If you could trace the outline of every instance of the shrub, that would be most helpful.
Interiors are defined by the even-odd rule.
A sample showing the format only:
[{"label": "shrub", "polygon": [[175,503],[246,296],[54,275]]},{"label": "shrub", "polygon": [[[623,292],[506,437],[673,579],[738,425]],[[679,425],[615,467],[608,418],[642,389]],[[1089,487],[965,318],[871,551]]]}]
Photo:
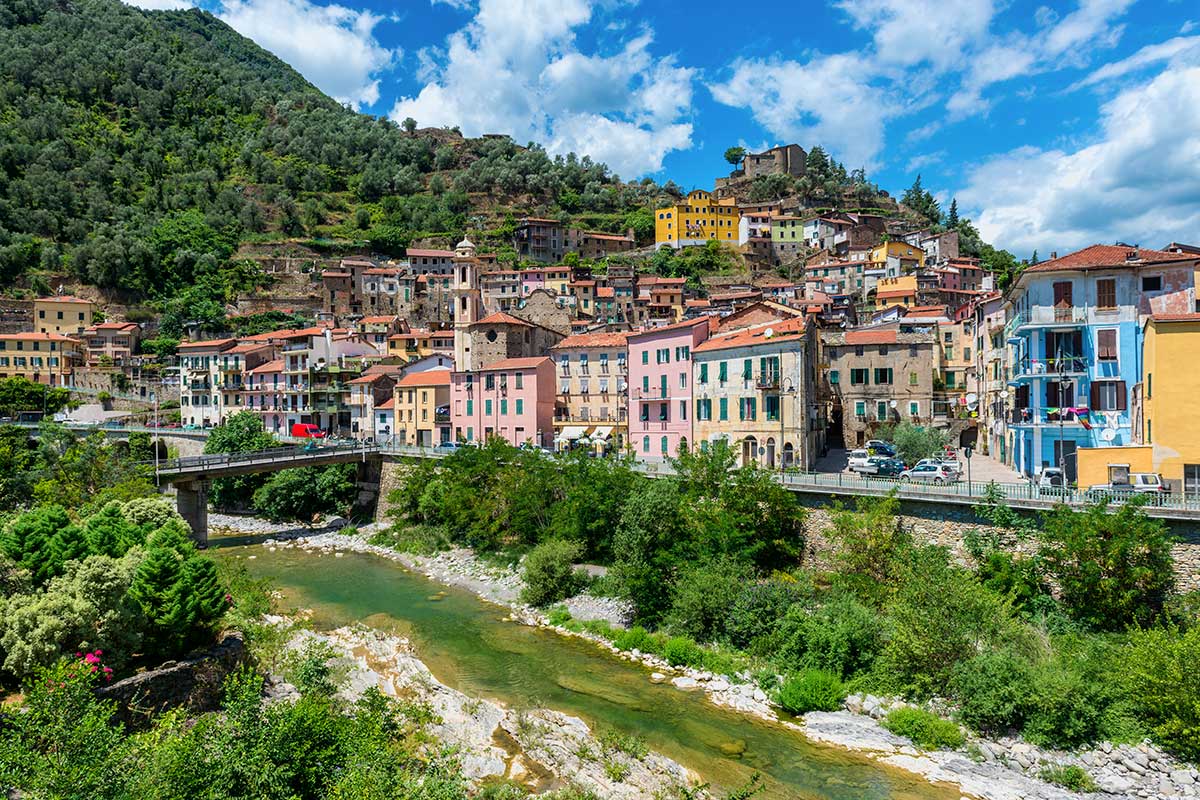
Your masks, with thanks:
[{"label": "shrub", "polygon": [[648,746],[644,740],[635,734],[625,734],[609,727],[600,731],[597,737],[599,743],[605,751],[621,752],[636,760],[640,760],[646,757],[649,752]]},{"label": "shrub", "polygon": [[981,653],[957,666],[951,679],[951,694],[961,703],[961,719],[969,726],[982,732],[998,734],[1020,729],[1024,722],[1026,713],[1031,703],[1031,664],[1008,649]]},{"label": "shrub", "polygon": [[633,626],[633,627],[620,632],[614,641],[614,645],[620,650],[627,651],[636,649],[643,652],[649,652],[653,647],[653,639],[649,632],[641,626]]},{"label": "shrub", "polygon": [[573,618],[566,606],[559,605],[550,609],[547,614],[547,620],[550,625],[561,626]]},{"label": "shrub", "polygon": [[1200,684],[1195,675],[1196,665],[1200,663],[1200,627],[1193,627],[1185,632],[1159,628],[1133,632],[1121,666],[1127,696],[1134,710],[1147,726],[1156,741],[1179,756],[1192,760],[1200,760]]},{"label": "shrub", "polygon": [[677,579],[672,594],[672,605],[667,617],[667,628],[702,641],[712,641],[724,634],[725,622],[733,605],[745,586],[753,580],[753,573],[749,566],[725,558],[688,569]]},{"label": "shrub", "polygon": [[539,607],[563,600],[576,592],[581,584],[573,569],[573,563],[582,553],[582,548],[578,543],[562,540],[549,540],[532,549],[525,558],[523,575],[525,586],[521,594],[522,602]]},{"label": "shrub", "polygon": [[965,738],[959,727],[949,720],[945,720],[926,710],[912,707],[902,707],[891,710],[882,721],[883,727],[895,734],[911,739],[917,746],[927,750],[942,749],[956,749],[964,744]]},{"label": "shrub", "polygon": [[662,655],[672,666],[688,666],[693,667],[700,666],[704,655],[702,650],[691,638],[684,636],[676,636],[669,639],[664,645]]},{"label": "shrub", "polygon": [[1061,786],[1072,791],[1081,792],[1095,792],[1098,788],[1095,782],[1085,770],[1075,765],[1053,765],[1043,768],[1038,775],[1043,780]]},{"label": "shrub", "polygon": [[792,607],[803,603],[811,594],[811,587],[791,581],[771,579],[751,582],[743,586],[726,614],[724,626],[726,639],[734,646],[745,649],[774,631],[778,620],[782,619]]},{"label": "shrub", "polygon": [[840,594],[816,610],[806,621],[804,637],[806,649],[803,660],[805,666],[828,670],[844,678],[866,671],[870,668],[883,644],[883,622],[879,615],[849,594]]},{"label": "shrub", "polygon": [[1022,731],[1025,738],[1034,744],[1059,748],[1075,747],[1093,740],[1099,727],[1102,704],[1099,694],[1101,687],[1059,661],[1052,661],[1041,665],[1033,671],[1030,682],[1030,700],[1025,723]]},{"label": "shrub", "polygon": [[788,676],[776,692],[775,700],[783,708],[793,714],[802,714],[812,711],[834,711],[840,708],[845,697],[846,691],[837,675],[820,669],[806,669],[801,672]]}]

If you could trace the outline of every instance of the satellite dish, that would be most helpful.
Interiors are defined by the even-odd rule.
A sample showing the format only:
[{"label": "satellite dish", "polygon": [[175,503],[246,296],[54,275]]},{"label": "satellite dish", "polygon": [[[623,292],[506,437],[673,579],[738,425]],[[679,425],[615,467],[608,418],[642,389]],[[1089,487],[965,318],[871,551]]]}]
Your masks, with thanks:
[{"label": "satellite dish", "polygon": [[892,409],[896,408],[898,404],[897,400],[893,399],[889,401],[889,404]]},{"label": "satellite dish", "polygon": [[764,331],[764,337],[768,339],[773,338],[773,328],[769,327]]},{"label": "satellite dish", "polygon": [[1117,431],[1112,428],[1106,428],[1101,431],[1100,436],[1103,441],[1108,442],[1112,442],[1117,437]]},{"label": "satellite dish", "polygon": [[970,406],[977,404],[978,400],[978,395],[973,392],[966,394],[965,401]]},{"label": "satellite dish", "polygon": [[978,408],[978,402],[967,402],[967,408],[969,412],[975,412]]},{"label": "satellite dish", "polygon": [[325,358],[318,358],[316,361],[317,368],[321,368],[325,366],[326,362]]}]

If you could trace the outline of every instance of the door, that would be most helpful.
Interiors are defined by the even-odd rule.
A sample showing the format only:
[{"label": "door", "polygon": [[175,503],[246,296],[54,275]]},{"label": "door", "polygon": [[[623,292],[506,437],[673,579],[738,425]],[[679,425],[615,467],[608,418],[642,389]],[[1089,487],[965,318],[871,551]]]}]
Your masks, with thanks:
[{"label": "door", "polygon": [[1074,484],[1077,479],[1076,451],[1077,443],[1070,440],[1056,440],[1054,442],[1054,454],[1055,460],[1051,467],[1062,467],[1069,484]]},{"label": "door", "polygon": [[742,466],[746,466],[755,462],[757,458],[757,441],[752,435],[743,439],[742,446]]}]

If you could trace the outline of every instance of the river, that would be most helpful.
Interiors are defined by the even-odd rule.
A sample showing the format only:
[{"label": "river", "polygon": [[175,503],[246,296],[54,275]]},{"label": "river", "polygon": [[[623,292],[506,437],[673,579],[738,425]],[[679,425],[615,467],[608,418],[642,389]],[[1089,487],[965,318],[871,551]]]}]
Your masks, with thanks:
[{"label": "river", "polygon": [[586,641],[503,620],[508,610],[485,602],[466,591],[445,587],[388,560],[370,554],[347,553],[341,558],[293,549],[270,550],[260,546],[224,546],[216,539],[218,557],[242,559],[253,575],[270,578],[284,597],[282,609],[311,608],[316,628],[327,629],[357,622],[410,638],[422,659],[440,681],[467,694],[494,699],[513,707],[547,707],[578,716],[593,725],[605,726],[641,736],[653,748],[693,770],[718,789],[736,788],[756,772],[763,773],[766,790],[758,797],[839,800],[958,800],[960,793],[837,748],[816,744],[792,730],[714,706],[702,694],[650,683],[646,668],[619,658]]}]

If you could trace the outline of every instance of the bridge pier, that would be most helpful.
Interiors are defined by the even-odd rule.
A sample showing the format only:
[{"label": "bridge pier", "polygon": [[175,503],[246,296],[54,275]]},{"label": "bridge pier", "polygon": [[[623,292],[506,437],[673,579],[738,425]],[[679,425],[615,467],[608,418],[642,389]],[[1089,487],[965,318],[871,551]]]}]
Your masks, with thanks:
[{"label": "bridge pier", "polygon": [[207,544],[208,490],[210,485],[206,479],[176,483],[177,499],[177,510],[189,526],[192,532],[192,536],[198,547],[205,548]]}]

